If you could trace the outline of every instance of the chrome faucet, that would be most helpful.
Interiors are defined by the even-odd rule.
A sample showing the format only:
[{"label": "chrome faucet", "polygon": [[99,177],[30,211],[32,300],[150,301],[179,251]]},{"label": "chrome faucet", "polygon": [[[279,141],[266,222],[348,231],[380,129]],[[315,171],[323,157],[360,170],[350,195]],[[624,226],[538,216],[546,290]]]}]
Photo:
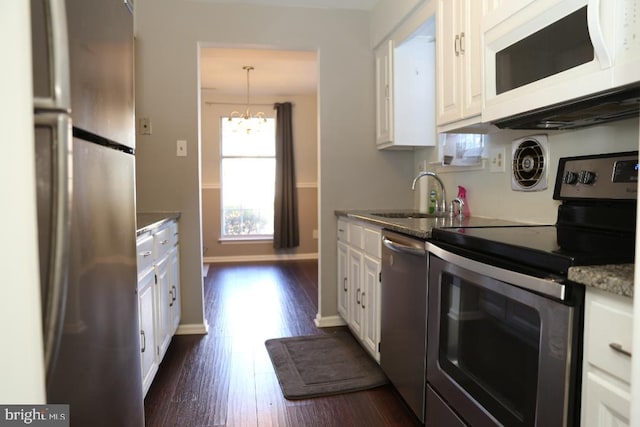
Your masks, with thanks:
[{"label": "chrome faucet", "polygon": [[412,190],[416,191],[415,190],[416,183],[421,177],[425,176],[429,176],[434,178],[439,184],[441,188],[441,197],[440,202],[436,202],[436,214],[444,214],[447,212],[446,197],[446,193],[444,184],[440,178],[433,172],[427,171],[425,172],[420,172],[414,179],[412,183]]}]

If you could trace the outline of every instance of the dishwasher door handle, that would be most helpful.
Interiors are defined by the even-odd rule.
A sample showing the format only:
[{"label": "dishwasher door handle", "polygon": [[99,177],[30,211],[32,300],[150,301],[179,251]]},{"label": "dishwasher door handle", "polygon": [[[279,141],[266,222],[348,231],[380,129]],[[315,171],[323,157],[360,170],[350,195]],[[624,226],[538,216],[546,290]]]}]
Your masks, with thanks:
[{"label": "dishwasher door handle", "polygon": [[423,247],[418,247],[399,242],[392,240],[385,236],[383,236],[382,241],[385,246],[395,252],[402,253],[407,253],[412,255],[421,256],[426,256],[426,249]]}]

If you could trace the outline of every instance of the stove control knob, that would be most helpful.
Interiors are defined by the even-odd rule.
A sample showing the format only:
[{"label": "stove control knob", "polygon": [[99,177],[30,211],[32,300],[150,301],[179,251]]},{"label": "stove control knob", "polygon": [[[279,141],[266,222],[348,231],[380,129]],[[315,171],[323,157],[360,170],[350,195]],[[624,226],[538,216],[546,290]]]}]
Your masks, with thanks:
[{"label": "stove control knob", "polygon": [[570,171],[566,171],[564,174],[563,181],[565,184],[574,185],[576,184],[578,179],[578,175],[576,172]]},{"label": "stove control knob", "polygon": [[589,185],[594,183],[596,178],[596,174],[594,172],[586,170],[581,170],[579,173],[578,178],[578,182],[582,184]]}]

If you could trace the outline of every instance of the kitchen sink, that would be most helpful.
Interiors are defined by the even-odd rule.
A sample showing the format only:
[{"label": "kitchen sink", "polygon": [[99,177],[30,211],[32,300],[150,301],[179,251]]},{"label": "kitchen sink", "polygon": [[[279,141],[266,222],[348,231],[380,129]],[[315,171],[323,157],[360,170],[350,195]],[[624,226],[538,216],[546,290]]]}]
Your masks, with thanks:
[{"label": "kitchen sink", "polygon": [[409,219],[430,218],[436,218],[439,216],[435,214],[416,212],[372,212],[371,215],[376,216],[387,218]]}]

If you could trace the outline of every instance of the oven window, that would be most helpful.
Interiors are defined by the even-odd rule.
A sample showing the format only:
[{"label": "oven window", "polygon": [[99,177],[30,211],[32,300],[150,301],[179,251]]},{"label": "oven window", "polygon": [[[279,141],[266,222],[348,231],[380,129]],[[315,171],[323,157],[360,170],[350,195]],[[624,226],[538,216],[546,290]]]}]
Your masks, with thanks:
[{"label": "oven window", "polygon": [[541,321],[536,310],[499,294],[484,289],[448,273],[442,273],[439,362],[442,368],[496,418],[505,426],[534,425],[537,395],[538,363]]},{"label": "oven window", "polygon": [[496,93],[499,94],[511,90],[589,62],[594,59],[594,50],[589,36],[587,24],[587,10],[586,6],[496,53]]}]

